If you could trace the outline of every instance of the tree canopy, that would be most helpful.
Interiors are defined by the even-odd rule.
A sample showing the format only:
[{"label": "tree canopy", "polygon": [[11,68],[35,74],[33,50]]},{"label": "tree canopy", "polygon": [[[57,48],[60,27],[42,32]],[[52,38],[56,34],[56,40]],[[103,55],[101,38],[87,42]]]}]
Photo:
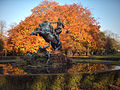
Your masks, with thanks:
[{"label": "tree canopy", "polygon": [[[103,48],[103,42],[101,38],[100,29],[100,27],[95,19],[92,15],[89,9],[85,8],[80,4],[75,4],[75,3],[68,5],[67,4],[63,5],[59,5],[59,3],[55,1],[50,1],[44,0],[37,6],[31,10],[32,12],[32,14],[25,19],[26,20],[20,22],[17,26],[11,28],[8,32],[9,33],[8,46],[7,48],[10,53],[12,51],[25,53],[28,52],[36,52],[36,51],[38,48],[38,46],[45,46],[49,43],[46,43],[42,37],[38,36],[30,36],[30,34],[36,27],[40,27],[38,25],[44,21],[46,20],[49,22],[56,22],[59,17],[60,17],[61,21],[64,23],[65,27],[60,35],[60,39],[62,42],[62,51],[67,53],[69,51],[73,53],[76,52],[80,53],[81,52],[90,52],[100,49],[102,46]],[[57,24],[52,24],[55,29],[56,25]],[[48,48],[49,51],[53,49],[52,48]]]}]

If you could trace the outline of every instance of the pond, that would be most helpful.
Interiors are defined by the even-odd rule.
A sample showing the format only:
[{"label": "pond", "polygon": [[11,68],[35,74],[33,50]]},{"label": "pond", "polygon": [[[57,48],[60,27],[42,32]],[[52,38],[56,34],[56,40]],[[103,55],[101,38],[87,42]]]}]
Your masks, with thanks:
[{"label": "pond", "polygon": [[71,65],[67,66],[62,65],[58,66],[57,63],[54,65],[38,66],[26,65],[28,66],[17,66],[14,64],[0,64],[0,74],[7,75],[17,75],[30,74],[28,75],[33,74],[60,74],[67,73],[71,74],[82,73],[89,73],[98,72],[102,72],[114,70],[120,70],[120,66],[107,64],[102,64],[86,63],[75,63]]},{"label": "pond", "polygon": [[44,68],[43,68],[39,66],[35,67],[36,66],[18,67],[13,64],[0,64],[0,90],[47,90],[67,90],[88,89],[90,90],[95,89],[120,89],[120,66],[111,65],[105,64],[101,64],[83,63],[75,63],[68,67],[57,67],[57,64],[52,66],[44,66]]}]

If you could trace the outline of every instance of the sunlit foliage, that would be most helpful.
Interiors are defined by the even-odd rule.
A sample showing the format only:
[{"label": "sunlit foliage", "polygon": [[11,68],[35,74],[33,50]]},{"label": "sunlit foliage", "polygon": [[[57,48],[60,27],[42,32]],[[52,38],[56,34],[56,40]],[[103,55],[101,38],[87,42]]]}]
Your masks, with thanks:
[{"label": "sunlit foliage", "polygon": [[[74,53],[79,52],[77,53],[83,52],[87,52],[87,54],[90,52],[92,52],[99,48],[101,48],[101,42],[99,33],[100,31],[100,27],[97,23],[94,17],[92,17],[92,15],[90,11],[86,8],[85,8],[80,4],[75,4],[75,3],[68,5],[67,4],[63,5],[58,5],[60,4],[54,1],[50,1],[44,0],[46,1],[43,1],[37,6],[31,10],[32,12],[32,14],[23,21],[21,21],[18,25],[13,28],[9,30],[9,40],[8,49],[10,52],[13,51],[17,53],[19,52],[23,53],[30,52],[36,52],[36,51],[38,48],[38,46],[46,46],[47,44],[42,37],[36,36],[30,36],[30,34],[36,27],[40,27],[38,25],[44,21],[46,20],[50,22],[56,22],[59,17],[60,17],[61,21],[64,23],[65,27],[62,32],[60,36],[60,40],[62,41],[62,51],[66,53],[67,55],[68,51]],[[52,24],[55,29],[56,25],[57,24]],[[52,50],[50,47],[48,50]]]}]

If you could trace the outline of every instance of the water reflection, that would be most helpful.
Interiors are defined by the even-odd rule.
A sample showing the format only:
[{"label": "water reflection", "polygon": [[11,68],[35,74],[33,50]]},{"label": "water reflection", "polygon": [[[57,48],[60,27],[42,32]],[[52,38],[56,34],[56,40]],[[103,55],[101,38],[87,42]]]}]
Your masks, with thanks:
[{"label": "water reflection", "polygon": [[113,70],[119,70],[120,68],[120,66],[113,65],[107,64],[100,64],[86,63],[77,63],[73,65],[72,66],[72,67],[68,69],[68,72],[71,73],[83,73],[81,72],[85,73],[94,72],[99,72]]},{"label": "water reflection", "polygon": [[6,74],[16,75],[27,74],[25,71],[17,67],[15,67],[10,64],[0,64],[0,74],[8,75]]},{"label": "water reflection", "polygon": [[[28,70],[28,67],[24,67],[23,70],[17,67],[13,66],[9,64],[0,64],[0,73],[6,75],[0,75],[0,90],[120,90],[120,71],[118,70],[112,70],[114,67],[114,69],[119,66],[100,64],[92,64],[88,63],[88,64],[81,63],[77,63],[75,64],[74,64],[70,67],[64,67],[64,69],[63,71],[61,66],[61,69],[59,66],[59,69],[55,67],[53,69],[52,65],[51,68],[46,67],[49,71],[49,73],[53,72],[52,73],[54,74],[45,74],[46,72],[48,73],[48,71],[45,71],[45,68],[35,67],[30,67],[32,68]],[[80,72],[90,72],[88,73],[78,73]],[[58,74],[56,74],[54,73],[57,72],[62,72]],[[96,73],[89,73],[91,72],[98,72]],[[105,72],[99,72],[101,71],[107,71]],[[63,72],[65,72],[64,74],[60,74]],[[24,74],[25,75],[20,75],[20,74]],[[38,74],[34,74],[37,73],[38,71]],[[36,68],[36,72],[35,70]],[[26,72],[27,70],[27,74]],[[44,75],[43,73],[44,72]],[[32,74],[29,74],[30,73]],[[41,73],[43,74],[40,74]],[[15,75],[16,74],[18,75]]]},{"label": "water reflection", "polygon": [[120,70],[120,66],[116,66],[111,70]]},{"label": "water reflection", "polygon": [[120,68],[120,66],[110,65],[104,64],[100,64],[84,63],[75,63],[77,64],[73,64],[70,66],[56,66],[58,65],[54,66],[50,65],[52,66],[43,66],[45,67],[37,66],[26,66],[22,67],[22,70],[21,67],[17,67],[13,65],[9,64],[0,64],[0,74],[8,75],[6,74],[14,75],[29,74],[53,74],[68,73],[72,73],[70,74],[77,73],[83,73],[98,72],[112,70],[119,70]]},{"label": "water reflection", "polygon": [[120,71],[107,71],[109,72],[93,73],[87,73],[71,74],[65,73],[67,74],[45,74],[27,75],[7,75],[1,76],[0,74],[0,90],[120,90]]}]

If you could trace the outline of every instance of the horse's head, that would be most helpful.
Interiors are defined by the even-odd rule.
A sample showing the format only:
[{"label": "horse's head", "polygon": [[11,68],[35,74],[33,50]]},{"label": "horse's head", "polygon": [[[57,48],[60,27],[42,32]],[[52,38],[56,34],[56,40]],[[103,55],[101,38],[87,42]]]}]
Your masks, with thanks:
[{"label": "horse's head", "polygon": [[39,28],[35,28],[34,31],[29,35],[36,35],[36,37],[38,32],[39,34]]},{"label": "horse's head", "polygon": [[49,22],[47,21],[42,22],[44,23],[39,24],[39,25],[41,28],[47,25],[48,25]]}]

